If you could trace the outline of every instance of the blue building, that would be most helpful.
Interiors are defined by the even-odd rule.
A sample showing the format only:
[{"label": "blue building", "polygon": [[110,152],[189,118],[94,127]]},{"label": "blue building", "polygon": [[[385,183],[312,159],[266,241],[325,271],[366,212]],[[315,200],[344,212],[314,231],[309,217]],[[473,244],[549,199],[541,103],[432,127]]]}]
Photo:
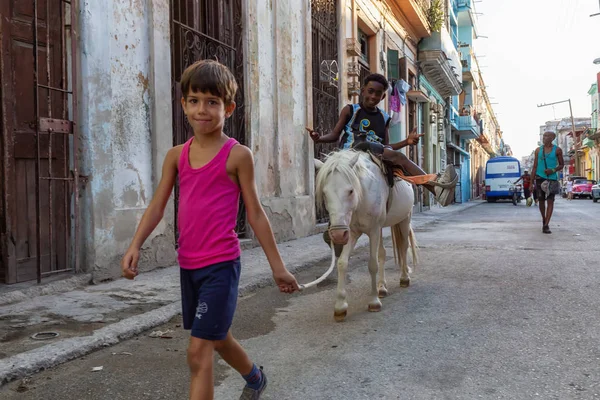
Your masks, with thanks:
[{"label": "blue building", "polygon": [[[449,10],[450,25],[444,24],[438,32],[433,31],[430,37],[423,38],[419,44],[418,59],[422,73],[420,81],[421,88],[429,98],[429,105],[424,108],[422,115],[422,121],[426,127],[425,131],[432,142],[437,142],[435,146],[431,146],[426,154],[431,154],[431,162],[426,161],[429,171],[440,171],[446,168],[448,160],[454,164],[454,156],[449,157],[449,153],[454,151],[454,147],[461,148],[451,140],[450,127],[453,111],[453,99],[458,99],[458,95],[462,92],[462,70],[460,55],[457,50],[458,34],[458,24],[457,15],[454,10]],[[439,163],[432,160],[432,159],[439,156]],[[457,3],[452,8],[457,9]],[[468,158],[468,152],[465,153]]]},{"label": "blue building", "polygon": [[462,85],[460,94],[453,96],[450,109],[450,117],[451,133],[448,145],[448,163],[455,165],[460,172],[460,180],[456,192],[456,202],[467,202],[471,197],[471,170],[470,147],[471,140],[480,138],[481,132],[481,125],[477,119],[477,103],[476,96],[479,85],[479,73],[473,49],[473,41],[477,37],[476,22],[473,0],[451,0],[449,10],[450,29],[453,42],[460,53],[461,61]]}]

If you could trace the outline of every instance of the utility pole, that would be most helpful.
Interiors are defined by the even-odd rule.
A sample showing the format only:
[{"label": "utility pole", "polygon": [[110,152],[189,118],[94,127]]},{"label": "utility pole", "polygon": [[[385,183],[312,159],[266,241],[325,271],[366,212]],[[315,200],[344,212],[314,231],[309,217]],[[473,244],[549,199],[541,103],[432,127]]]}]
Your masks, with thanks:
[{"label": "utility pole", "polygon": [[581,175],[580,170],[579,155],[577,147],[576,134],[576,130],[572,111],[572,107],[570,97],[569,99],[555,102],[551,103],[546,103],[538,105],[538,108],[568,102],[569,104],[570,116],[572,127],[573,136],[575,145],[575,175]]},{"label": "utility pole", "polygon": [[[590,17],[592,17],[599,16],[600,15],[600,11],[599,13],[591,14]],[[600,0],[599,1],[599,9],[600,7]]]}]

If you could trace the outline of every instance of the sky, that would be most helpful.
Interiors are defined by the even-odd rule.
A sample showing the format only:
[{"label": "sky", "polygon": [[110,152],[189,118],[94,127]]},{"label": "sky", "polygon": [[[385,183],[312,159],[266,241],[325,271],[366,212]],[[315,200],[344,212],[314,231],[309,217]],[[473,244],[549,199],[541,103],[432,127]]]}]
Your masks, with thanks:
[{"label": "sky", "polygon": [[539,126],[550,120],[570,116],[568,103],[538,108],[539,104],[571,99],[574,117],[589,117],[592,111],[590,97],[587,93],[600,71],[600,65],[594,65],[593,60],[600,57],[600,16],[590,17],[591,14],[600,12],[599,0],[475,0],[476,12],[483,14],[478,16],[478,35],[489,37],[476,39],[474,46],[490,98],[499,121],[505,143],[510,145],[516,157],[526,156],[536,147],[539,136]]}]

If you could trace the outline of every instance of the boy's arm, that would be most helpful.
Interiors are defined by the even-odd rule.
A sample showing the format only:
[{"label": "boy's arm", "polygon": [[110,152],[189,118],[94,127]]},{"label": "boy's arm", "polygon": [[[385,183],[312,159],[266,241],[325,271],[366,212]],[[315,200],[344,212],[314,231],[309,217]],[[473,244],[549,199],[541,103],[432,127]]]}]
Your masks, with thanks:
[{"label": "boy's arm", "polygon": [[252,152],[245,146],[238,145],[233,148],[230,156],[235,165],[243,199],[246,209],[247,219],[264,251],[273,272],[274,279],[282,292],[291,293],[299,289],[297,281],[292,274],[290,274],[285,265],[278,250],[271,226],[258,197],[254,174],[254,162]]},{"label": "boy's arm", "polygon": [[155,193],[148,207],[144,213],[133,239],[126,253],[121,262],[122,271],[124,276],[132,280],[137,274],[137,265],[139,257],[139,250],[145,241],[163,218],[165,208],[172,191],[177,175],[177,168],[179,156],[179,150],[176,148],[171,148],[165,157],[162,169],[162,177]]},{"label": "boy's arm", "polygon": [[351,109],[347,106],[342,109],[337,123],[332,131],[328,134],[322,136],[321,137],[319,133],[307,128],[306,128],[309,132],[312,139],[317,143],[332,143],[338,141],[340,137],[344,127],[348,122],[352,116],[350,110]]}]

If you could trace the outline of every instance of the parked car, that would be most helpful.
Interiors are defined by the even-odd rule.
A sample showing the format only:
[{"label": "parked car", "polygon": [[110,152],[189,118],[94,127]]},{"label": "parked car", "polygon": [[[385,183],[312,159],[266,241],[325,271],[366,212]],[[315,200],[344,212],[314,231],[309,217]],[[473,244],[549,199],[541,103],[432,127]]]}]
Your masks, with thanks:
[{"label": "parked car", "polygon": [[592,186],[597,184],[596,180],[580,179],[575,179],[573,182],[573,198],[580,198],[585,197],[592,198]]},{"label": "parked car", "polygon": [[[565,198],[567,197],[567,179],[565,179],[563,183],[562,189],[561,191],[562,193],[562,197]],[[581,176],[569,176],[568,179],[572,180],[574,180],[572,181],[582,179],[580,180],[585,180],[588,178]]]},{"label": "parked car", "polygon": [[597,184],[592,186],[592,198],[595,203],[600,199],[600,185]]}]

